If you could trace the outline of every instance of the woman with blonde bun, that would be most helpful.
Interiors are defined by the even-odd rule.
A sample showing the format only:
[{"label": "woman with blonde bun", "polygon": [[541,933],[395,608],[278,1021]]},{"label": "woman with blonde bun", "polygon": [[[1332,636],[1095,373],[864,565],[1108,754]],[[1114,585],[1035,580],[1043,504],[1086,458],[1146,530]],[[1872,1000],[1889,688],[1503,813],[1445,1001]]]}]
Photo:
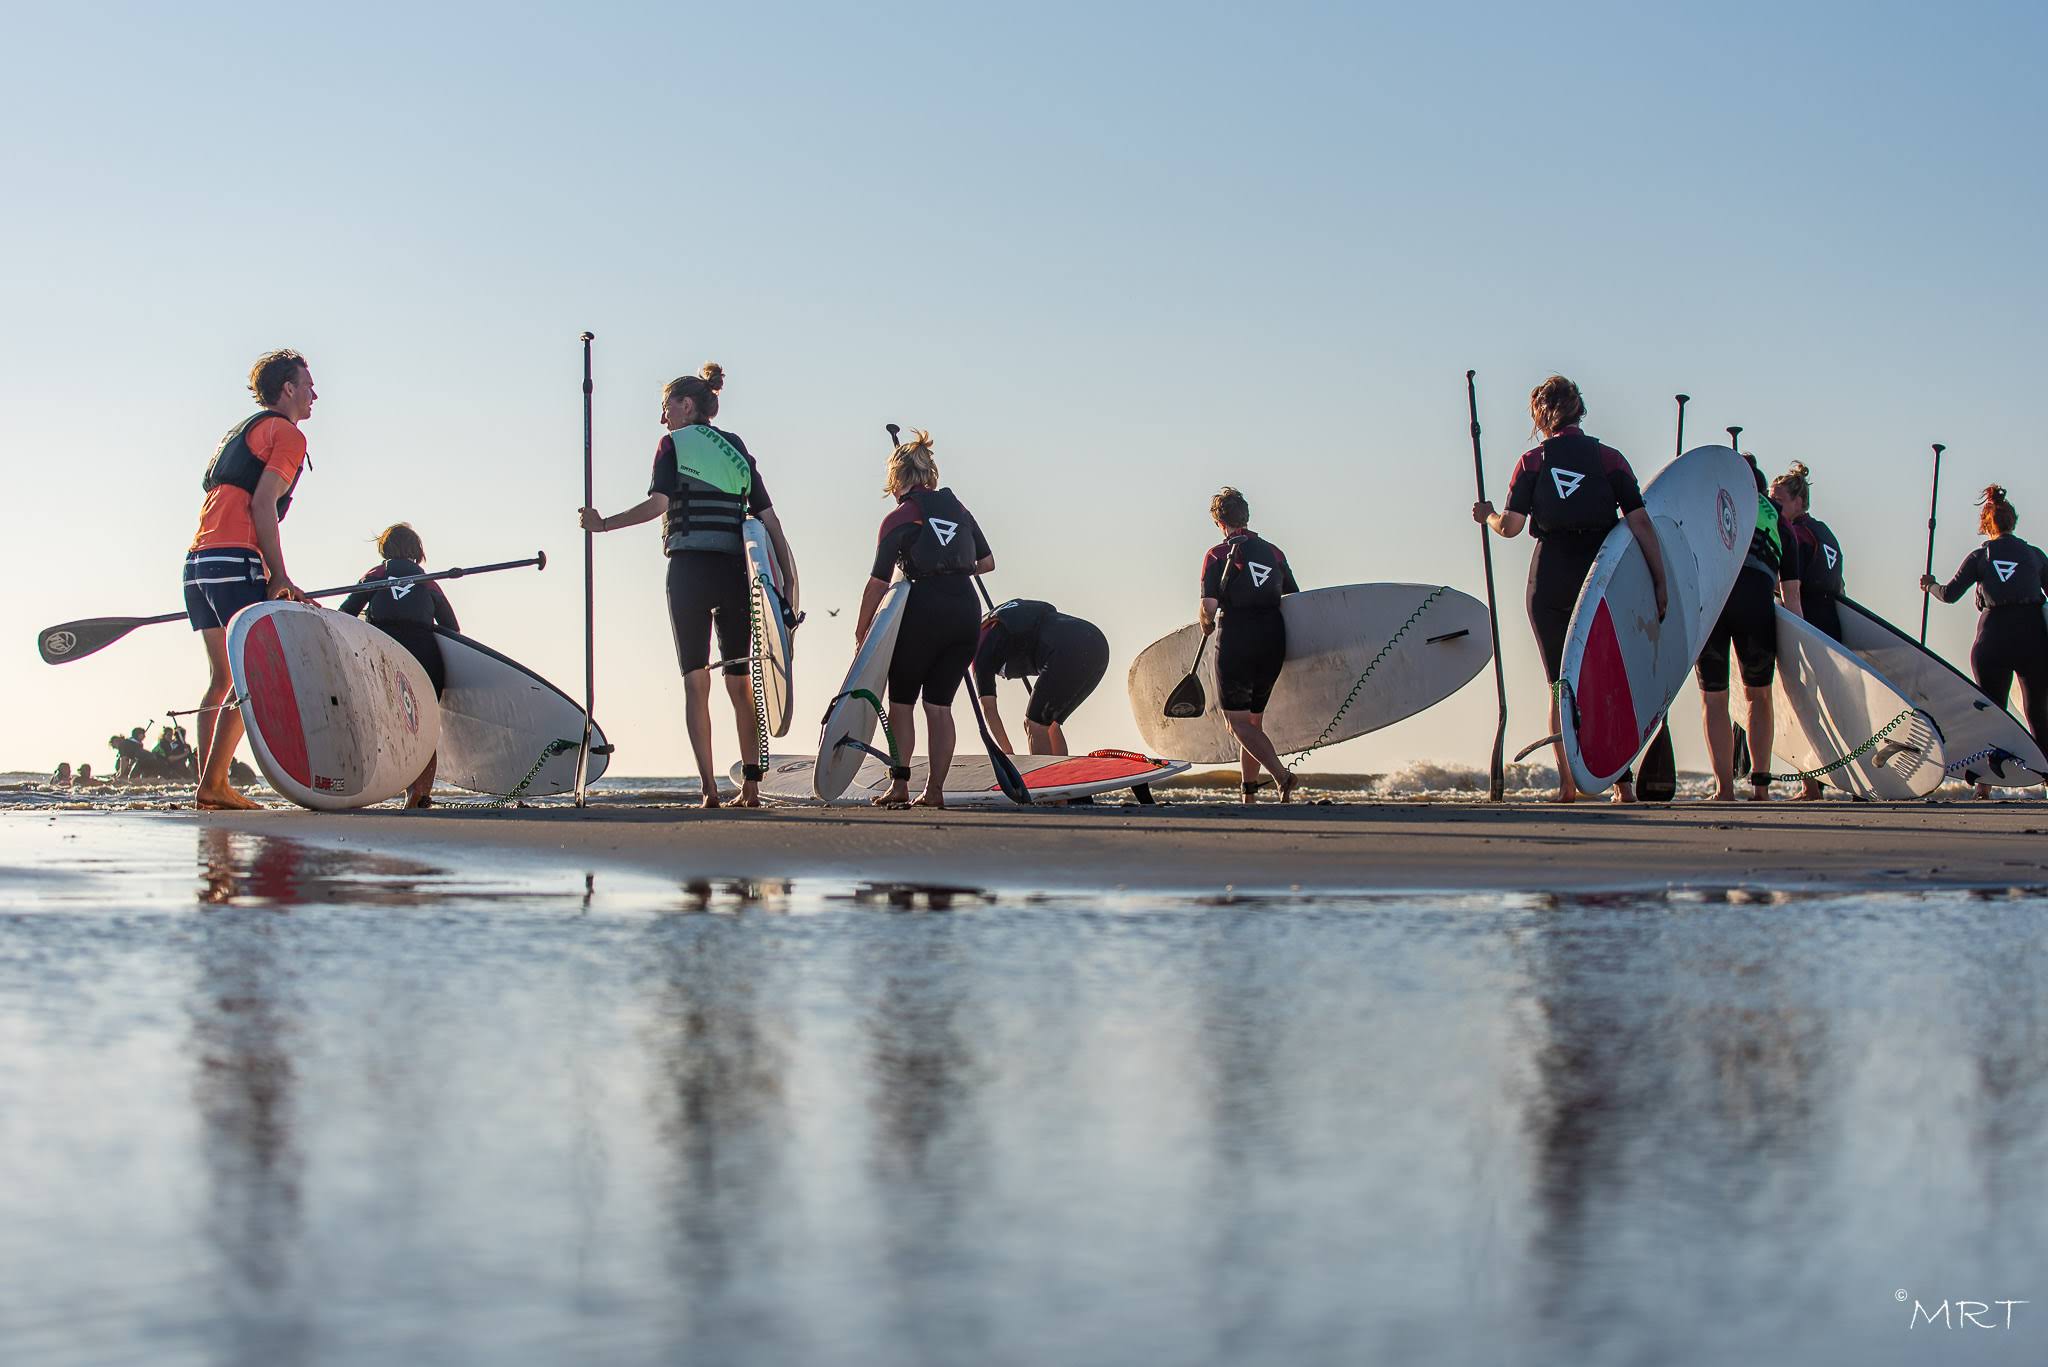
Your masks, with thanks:
[{"label": "woman with blonde bun", "polygon": [[[944,807],[944,783],[953,758],[956,736],[951,707],[977,648],[982,613],[971,578],[994,570],[994,557],[973,515],[941,481],[929,432],[915,431],[888,457],[884,492],[897,503],[880,525],[877,547],[855,625],[856,642],[863,642],[898,569],[911,584],[889,672],[889,726],[900,761],[914,751],[916,708],[922,700],[928,735],[926,785],[915,805]],[[908,766],[891,769],[891,787],[873,801],[880,806],[908,806]]]},{"label": "woman with blonde bun", "polygon": [[792,599],[796,592],[796,564],[754,458],[738,435],[713,425],[725,376],[721,365],[706,362],[698,375],[677,378],[665,386],[660,414],[666,432],[657,445],[647,499],[622,512],[607,516],[588,506],[578,511],[585,531],[604,532],[663,518],[669,614],[677,660],[684,679],[687,729],[700,779],[703,808],[717,808],[721,802],[713,754],[709,699],[710,641],[715,629],[728,694],[734,709],[742,759],[741,807],[758,807],[760,738],[747,663],[752,648],[750,586],[743,525],[749,516],[763,524]]},{"label": "woman with blonde bun", "polygon": [[[2015,677],[2020,684],[2025,722],[2038,744],[2048,738],[2048,619],[2044,619],[2044,603],[2048,603],[2048,555],[2013,534],[2018,517],[2003,487],[1990,484],[1981,495],[1980,532],[1987,540],[1967,557],[1946,585],[1925,574],[1919,582],[1922,590],[1944,603],[1956,602],[1965,587],[1973,586],[1980,616],[1971,655],[1972,672],[1985,695],[2002,706],[2007,703]],[[1990,797],[1989,784],[1978,784],[1977,797]]]},{"label": "woman with blonde bun", "polygon": [[[1800,612],[1809,622],[1835,640],[1841,640],[1842,634],[1838,603],[1845,591],[1845,561],[1841,546],[1830,527],[1811,515],[1811,472],[1803,462],[1794,461],[1788,470],[1771,482],[1770,499],[1782,512],[1782,519],[1798,547]],[[1815,801],[1823,796],[1822,786],[1816,778],[1803,777],[1800,800]]]}]

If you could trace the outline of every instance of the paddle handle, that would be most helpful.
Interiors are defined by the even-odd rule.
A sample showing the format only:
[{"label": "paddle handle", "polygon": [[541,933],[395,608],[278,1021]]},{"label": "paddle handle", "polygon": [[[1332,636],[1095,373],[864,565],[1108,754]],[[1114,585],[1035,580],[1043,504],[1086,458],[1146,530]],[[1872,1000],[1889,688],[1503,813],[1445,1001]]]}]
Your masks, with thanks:
[{"label": "paddle handle", "polygon": [[[1479,527],[1492,648],[1492,659],[1498,703],[1498,717],[1489,770],[1489,801],[1503,802],[1505,790],[1505,736],[1508,723],[1508,715],[1489,529],[1483,522]],[[1470,437],[1474,458],[1476,495],[1481,504],[1486,502],[1481,444],[1481,429],[1476,406],[1476,371],[1468,370],[1466,374],[1470,423]]]},{"label": "paddle handle", "polygon": [[[1934,550],[1940,464],[1945,447],[1942,443],[1933,443],[1933,476],[1930,497],[1930,508],[1927,522],[1928,536],[1924,575],[1932,575]],[[1920,644],[1924,647],[1927,640],[1931,595],[1923,594],[1922,615],[1919,637]]]},{"label": "paddle handle", "polygon": [[[588,766],[593,730],[595,662],[594,633],[594,534],[586,527],[583,532],[584,570],[584,595],[585,713],[576,766],[575,806],[587,806]],[[593,507],[594,495],[592,410],[593,406],[592,331],[580,333],[583,358],[583,508]]]}]

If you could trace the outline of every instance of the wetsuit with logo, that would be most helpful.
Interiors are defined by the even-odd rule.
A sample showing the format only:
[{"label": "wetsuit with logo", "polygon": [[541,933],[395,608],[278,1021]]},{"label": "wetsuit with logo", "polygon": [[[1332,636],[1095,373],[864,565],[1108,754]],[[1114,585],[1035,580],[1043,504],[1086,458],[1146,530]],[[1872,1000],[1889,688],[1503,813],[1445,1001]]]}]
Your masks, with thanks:
[{"label": "wetsuit with logo", "polygon": [[715,625],[719,659],[728,661],[722,673],[744,676],[751,647],[750,580],[745,552],[744,521],[772,507],[755,459],[736,434],[707,425],[694,425],[666,433],[657,446],[648,493],[666,495],[670,502],[663,523],[669,613],[679,669],[686,675],[711,663],[710,643]]},{"label": "wetsuit with logo", "polygon": [[295,423],[267,408],[241,421],[223,437],[201,480],[204,497],[198,529],[186,555],[182,578],[187,617],[193,629],[223,628],[239,609],[267,600],[267,570],[256,540],[252,497],[264,473],[275,470],[286,488],[276,505],[279,520],[286,516],[298,478],[308,462],[306,439]]},{"label": "wetsuit with logo", "polygon": [[2025,722],[2038,743],[2048,744],[2048,619],[2044,619],[2043,605],[2048,599],[2048,558],[2040,549],[2008,533],[1985,543],[1967,557],[1951,580],[1933,591],[1944,603],[1956,601],[1966,586],[1973,586],[1980,616],[1971,655],[1972,671],[1985,695],[2005,706],[2015,677],[2020,683]]},{"label": "wetsuit with logo", "polygon": [[438,582],[393,584],[386,582],[425,573],[417,562],[393,557],[368,570],[358,582],[363,585],[343,600],[338,611],[363,617],[399,642],[418,660],[431,679],[437,698],[444,693],[446,681],[445,663],[434,626],[460,630],[456,614]]},{"label": "wetsuit with logo", "polygon": [[1526,607],[1550,683],[1558,679],[1571,616],[1581,589],[1606,536],[1618,521],[1644,505],[1636,476],[1622,454],[1571,425],[1522,456],[1511,476],[1505,511],[1525,514],[1538,545],[1527,576]]},{"label": "wetsuit with logo", "polygon": [[1808,514],[1789,524],[1791,532],[1798,544],[1801,569],[1801,613],[1807,621],[1837,641],[1842,637],[1838,603],[1845,591],[1845,565],[1840,543],[1826,524]]},{"label": "wetsuit with logo", "polygon": [[997,675],[1013,679],[1035,678],[1025,716],[1027,721],[1045,726],[1063,723],[1096,688],[1107,669],[1110,651],[1105,635],[1090,622],[1058,611],[1051,604],[1035,600],[1010,600],[983,618],[972,667],[979,696],[994,696]]},{"label": "wetsuit with logo", "polygon": [[975,518],[947,488],[907,492],[882,522],[871,572],[873,578],[888,583],[900,567],[911,582],[889,674],[889,699],[894,705],[922,701],[931,706],[950,707],[975,653],[981,621],[980,602],[972,581],[975,565],[992,553]]},{"label": "wetsuit with logo", "polygon": [[1285,663],[1287,636],[1281,601],[1284,595],[1300,591],[1284,552],[1248,529],[1240,529],[1209,550],[1204,557],[1201,574],[1201,597],[1219,602],[1215,647],[1221,710],[1258,714],[1264,712]]},{"label": "wetsuit with logo", "polygon": [[1749,552],[1720,616],[1707,638],[1696,663],[1696,679],[1702,692],[1725,692],[1729,687],[1731,650],[1738,665],[1745,688],[1769,688],[1775,678],[1777,652],[1776,585],[1802,579],[1798,541],[1785,533],[1775,504],[1766,497],[1762,476],[1754,471],[1758,492],[1758,519]]}]

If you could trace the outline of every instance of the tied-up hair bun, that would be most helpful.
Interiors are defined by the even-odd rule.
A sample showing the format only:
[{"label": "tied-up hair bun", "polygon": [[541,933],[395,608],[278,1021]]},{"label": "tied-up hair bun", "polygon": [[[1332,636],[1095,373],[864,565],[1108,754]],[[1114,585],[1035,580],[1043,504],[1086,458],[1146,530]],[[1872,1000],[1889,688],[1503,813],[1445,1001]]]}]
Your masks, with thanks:
[{"label": "tied-up hair bun", "polygon": [[2007,501],[2007,492],[2004,487],[1993,484],[1986,486],[1979,500],[1980,505],[1991,505],[2002,504]]}]

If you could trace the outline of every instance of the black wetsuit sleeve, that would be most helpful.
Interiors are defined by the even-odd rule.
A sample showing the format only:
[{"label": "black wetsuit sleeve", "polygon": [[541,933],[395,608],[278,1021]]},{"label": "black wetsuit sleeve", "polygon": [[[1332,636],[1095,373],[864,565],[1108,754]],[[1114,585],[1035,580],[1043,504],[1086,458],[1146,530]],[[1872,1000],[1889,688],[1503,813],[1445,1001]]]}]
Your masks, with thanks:
[{"label": "black wetsuit sleeve", "polygon": [[749,468],[750,488],[747,500],[748,515],[756,516],[772,507],[772,500],[765,487],[757,461],[740,438],[735,434],[716,429],[729,440],[747,462]]},{"label": "black wetsuit sleeve", "polygon": [[[347,596],[336,610],[348,615],[360,617],[368,606],[374,590],[359,589]],[[379,565],[362,576],[359,582],[366,585],[380,582],[387,577],[383,566]]]},{"label": "black wetsuit sleeve", "polygon": [[1964,590],[1981,582],[1986,554],[1981,547],[1969,554],[1961,564],[1955,574],[1946,584],[1937,586],[1933,595],[1945,603],[1953,603],[1959,599]]},{"label": "black wetsuit sleeve", "polygon": [[665,434],[657,446],[648,491],[649,495],[661,494],[673,497],[681,493],[680,475],[677,469],[672,437]]},{"label": "black wetsuit sleeve", "polygon": [[459,623],[451,603],[438,582],[431,582],[426,585],[432,592],[435,604],[434,622],[452,631],[460,631]]},{"label": "black wetsuit sleeve", "polygon": [[1524,454],[1511,473],[1507,499],[1502,511],[1517,513],[1527,516],[1533,513],[1536,488],[1536,478],[1540,468],[1540,450]]},{"label": "black wetsuit sleeve", "polygon": [[1805,551],[1798,537],[1790,534],[1789,526],[1783,539],[1783,552],[1779,568],[1778,583],[1798,583],[1804,576]]},{"label": "black wetsuit sleeve", "polygon": [[1282,567],[1283,578],[1281,591],[1283,596],[1300,592],[1290,561],[1285,561]]},{"label": "black wetsuit sleeve", "polygon": [[999,624],[992,624],[982,629],[972,663],[973,678],[978,696],[986,697],[995,695],[998,669],[1004,658],[1007,648],[1007,631]]},{"label": "black wetsuit sleeve", "polygon": [[916,522],[906,522],[881,535],[871,569],[871,577],[886,583],[891,580],[909,546],[918,534],[923,524]]},{"label": "black wetsuit sleeve", "polygon": [[977,562],[988,557],[992,556],[992,551],[979,525],[977,519],[973,523],[975,552]]},{"label": "black wetsuit sleeve", "polygon": [[1625,458],[1616,453],[1607,476],[1610,491],[1620,513],[1624,518],[1629,514],[1644,507],[1638,480]]},{"label": "black wetsuit sleeve", "polygon": [[1205,555],[1201,577],[1201,598],[1221,600],[1223,588],[1223,575],[1228,556],[1218,554],[1215,548]]}]

